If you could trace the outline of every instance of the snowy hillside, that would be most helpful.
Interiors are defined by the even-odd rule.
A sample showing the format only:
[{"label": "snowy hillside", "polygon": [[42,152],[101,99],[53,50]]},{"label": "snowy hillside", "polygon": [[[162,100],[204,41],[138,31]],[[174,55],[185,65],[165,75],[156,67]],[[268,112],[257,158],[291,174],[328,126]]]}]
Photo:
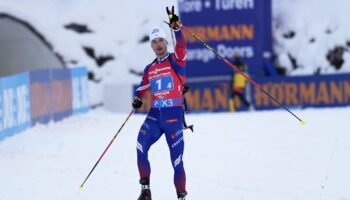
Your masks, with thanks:
[{"label": "snowy hillside", "polygon": [[[62,55],[69,66],[86,65],[95,75],[95,79],[113,83],[138,82],[138,77],[129,74],[130,69],[141,70],[154,56],[147,41],[141,43],[152,27],[163,25],[162,21],[166,18],[165,7],[179,4],[176,0],[121,1],[107,0],[95,1],[77,0],[73,1],[47,0],[0,0],[0,12],[11,14],[21,19],[29,22],[52,43],[55,51]],[[350,1],[346,0],[273,0],[273,26],[275,42],[274,48],[277,56],[277,64],[281,67],[286,68],[286,73],[290,75],[324,73],[335,73],[350,72],[350,54],[348,50],[350,41],[348,24]],[[330,58],[337,67],[333,67],[326,58],[328,53],[333,50]],[[77,31],[77,25],[81,32]],[[96,58],[100,58],[99,62]]]},{"label": "snowy hillside", "polygon": [[[161,1],[157,0],[139,1],[120,1],[108,0],[94,1],[78,0],[72,1],[50,0],[30,0],[26,1],[16,0],[0,0],[0,13],[7,13],[29,22],[52,43],[54,50],[63,56],[68,66],[85,65],[95,74],[97,80],[103,77],[103,81],[123,82],[130,81],[138,82],[138,78],[128,74],[129,68],[143,68],[153,55],[149,48],[149,42],[143,43],[140,42],[148,33],[153,27],[162,25],[166,17],[165,7],[177,4],[175,0]],[[89,48],[94,50],[95,57],[107,57],[107,61],[101,65],[101,63],[97,63],[87,52]],[[85,26],[87,30],[81,33],[70,28],[75,24]]]},{"label": "snowy hillside", "polygon": [[133,69],[140,70],[153,58],[154,54],[150,50],[150,46],[149,42],[141,42],[148,34],[150,30],[156,26],[163,26],[166,31],[167,28],[162,21],[166,19],[165,6],[177,5],[177,1],[173,0],[161,1],[157,0],[137,1],[132,2],[128,1],[100,0],[102,1],[76,0],[72,1],[50,0],[29,0],[25,1],[17,0],[0,0],[0,13],[10,14],[22,20],[28,22],[52,44],[54,50],[63,57],[68,67],[72,66],[86,66],[94,77],[95,82],[89,82],[90,105],[95,105],[103,102],[103,89],[105,84],[114,83],[134,83],[139,82],[139,77],[130,74],[128,70]]},{"label": "snowy hillside", "polygon": [[[188,121],[195,124],[195,133],[186,132],[184,162],[187,175],[187,189],[189,193],[188,199],[197,200],[217,199],[274,200],[350,200],[350,163],[349,159],[350,147],[348,117],[350,113],[350,108],[331,109],[297,111],[296,114],[306,120],[306,125],[302,126],[285,111],[278,111],[231,114],[213,114],[189,115]],[[0,143],[0,200],[7,200],[88,200],[105,199],[128,200],[136,199],[140,190],[136,160],[136,141],[138,129],[145,118],[144,114],[132,116],[86,184],[83,191],[79,191],[80,185],[126,117],[126,114],[112,114],[101,111],[94,111],[86,115],[71,118],[59,123],[36,127],[18,135],[6,139]],[[164,136],[150,149],[150,157],[152,168],[152,178],[151,187],[155,200],[175,200],[176,196],[172,180],[172,169],[167,145]]]},{"label": "snowy hillside", "polygon": [[348,21],[350,16],[348,9],[350,6],[350,1],[346,0],[336,0],[332,1],[326,0],[273,0],[273,34],[275,41],[274,47],[275,52],[278,56],[278,64],[286,69],[287,75],[304,75],[342,73],[350,73],[350,39]]}]

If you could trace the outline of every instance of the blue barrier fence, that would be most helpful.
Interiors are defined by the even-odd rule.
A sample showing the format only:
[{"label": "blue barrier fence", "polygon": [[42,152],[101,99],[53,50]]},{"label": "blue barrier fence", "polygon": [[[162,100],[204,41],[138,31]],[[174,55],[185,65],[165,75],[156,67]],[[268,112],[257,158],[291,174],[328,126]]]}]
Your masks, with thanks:
[{"label": "blue barrier fence", "polygon": [[71,70],[72,84],[72,99],[73,99],[72,103],[73,111],[73,115],[87,112],[89,108],[88,103],[88,88],[87,73],[87,69],[85,68],[75,68]]},{"label": "blue barrier fence", "polygon": [[16,75],[2,78],[1,81],[2,104],[2,108],[1,129],[0,128],[1,133],[0,140],[4,136],[10,136],[27,128],[31,125],[31,119],[30,115],[31,111],[30,103],[29,74],[27,73],[22,73]]},{"label": "blue barrier fence", "polygon": [[48,70],[44,69],[42,70],[38,70],[32,71],[31,70],[30,75],[31,99],[31,103],[32,113],[31,112],[32,125],[35,125],[37,123],[47,123],[52,119],[53,111],[52,100],[51,79],[51,70]]},{"label": "blue barrier fence", "polygon": [[69,116],[87,112],[89,110],[87,88],[87,69],[84,67],[69,69],[41,69],[0,78],[0,141],[7,137],[20,132],[38,123],[47,123],[52,120],[57,121]]}]

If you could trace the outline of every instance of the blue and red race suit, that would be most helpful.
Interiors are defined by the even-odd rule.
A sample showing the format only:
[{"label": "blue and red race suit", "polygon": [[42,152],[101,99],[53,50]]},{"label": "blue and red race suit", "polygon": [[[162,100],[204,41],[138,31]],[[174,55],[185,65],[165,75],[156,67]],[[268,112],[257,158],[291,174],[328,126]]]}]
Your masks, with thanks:
[{"label": "blue and red race suit", "polygon": [[168,53],[162,58],[155,60],[145,68],[140,86],[134,94],[141,99],[149,88],[152,95],[152,106],[139,132],[137,140],[137,159],[140,176],[141,179],[150,177],[151,170],[148,158],[148,152],[150,148],[164,133],[170,150],[172,165],[174,169],[174,183],[177,191],[182,192],[186,191],[186,177],[182,159],[184,150],[183,127],[183,83],[185,82],[186,44],[185,40],[180,30],[175,33],[177,43],[175,47],[175,53]]}]

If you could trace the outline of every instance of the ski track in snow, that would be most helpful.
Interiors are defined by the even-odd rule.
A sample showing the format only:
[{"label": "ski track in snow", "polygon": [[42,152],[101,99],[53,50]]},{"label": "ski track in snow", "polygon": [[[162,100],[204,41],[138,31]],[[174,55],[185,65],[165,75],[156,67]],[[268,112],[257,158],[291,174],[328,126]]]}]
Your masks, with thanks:
[{"label": "ski track in snow", "polygon": [[[297,115],[306,121],[306,126],[301,126],[297,120],[283,110],[264,112],[236,113],[192,114],[188,116],[188,123],[195,123],[195,133],[186,132],[184,161],[187,177],[188,199],[291,200],[297,199],[306,200],[350,200],[350,165],[349,156],[350,152],[349,125],[350,107],[346,108],[293,110]],[[128,114],[114,114],[101,110],[97,110],[84,115],[45,125],[40,125],[0,142],[0,200],[73,200],[114,199],[127,200],[136,199],[140,191],[136,161],[136,139],[138,130],[146,116],[139,114],[133,115],[86,183],[83,191],[79,191],[79,187],[97,160],[125,119]],[[149,158],[152,166],[151,187],[154,200],[176,199],[169,152],[164,136],[150,150]]]}]

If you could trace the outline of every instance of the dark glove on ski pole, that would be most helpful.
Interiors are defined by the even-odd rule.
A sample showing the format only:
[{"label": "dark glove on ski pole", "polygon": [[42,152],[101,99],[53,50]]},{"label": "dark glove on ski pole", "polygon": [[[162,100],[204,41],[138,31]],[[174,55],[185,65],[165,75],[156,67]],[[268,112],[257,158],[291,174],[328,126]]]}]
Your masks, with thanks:
[{"label": "dark glove on ski pole", "polygon": [[174,12],[174,6],[172,6],[172,10],[170,12],[170,10],[167,6],[166,9],[169,19],[169,25],[172,29],[176,31],[180,29],[182,27],[182,23],[180,22],[179,18]]},{"label": "dark glove on ski pole", "polygon": [[138,97],[134,97],[133,103],[132,104],[133,108],[137,109],[141,107],[143,103],[141,99]]}]

